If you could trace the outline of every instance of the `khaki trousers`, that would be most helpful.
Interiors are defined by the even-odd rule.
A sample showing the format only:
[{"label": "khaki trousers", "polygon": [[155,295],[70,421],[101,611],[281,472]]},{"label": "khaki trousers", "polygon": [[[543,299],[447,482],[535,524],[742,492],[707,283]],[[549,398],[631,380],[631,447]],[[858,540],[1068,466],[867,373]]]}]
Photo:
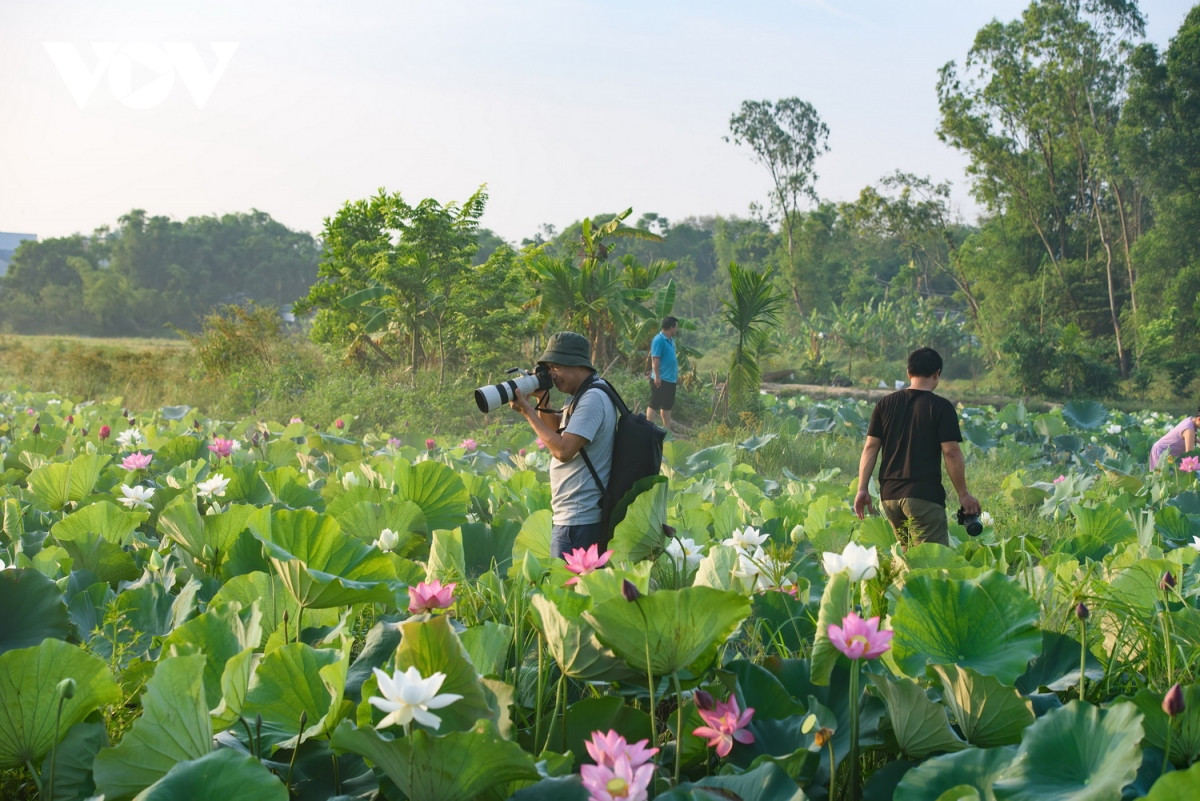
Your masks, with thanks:
[{"label": "khaki trousers", "polygon": [[947,514],[945,506],[927,500],[915,498],[881,501],[882,510],[894,529],[902,545],[930,542],[949,546]]}]

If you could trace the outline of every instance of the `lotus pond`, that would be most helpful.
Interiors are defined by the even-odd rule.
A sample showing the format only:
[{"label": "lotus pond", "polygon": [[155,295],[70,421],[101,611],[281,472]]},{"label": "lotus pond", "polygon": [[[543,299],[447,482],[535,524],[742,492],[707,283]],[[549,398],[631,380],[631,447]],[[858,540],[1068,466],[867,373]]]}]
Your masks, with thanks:
[{"label": "lotus pond", "polygon": [[0,395],[0,611],[0,794],[8,799],[408,799],[412,801],[586,799],[1053,799],[1200,799],[1200,578],[1200,500],[1192,461],[1151,474],[1144,467],[1150,444],[1176,421],[1154,413],[1131,415],[1085,401],[1037,415],[1021,407],[961,409],[969,474],[998,475],[996,492],[978,492],[990,515],[979,538],[951,526],[952,546],[899,547],[883,518],[856,519],[849,506],[854,477],[829,468],[798,475],[769,456],[796,442],[862,442],[870,404],[768,399],[765,434],[704,448],[668,440],[663,477],[647,481],[616,531],[610,550],[550,560],[548,456],[521,426],[479,442],[408,442],[354,431],[353,420],[316,427],[304,421],[210,421],[184,406],[134,414],[115,405],[10,391]]}]

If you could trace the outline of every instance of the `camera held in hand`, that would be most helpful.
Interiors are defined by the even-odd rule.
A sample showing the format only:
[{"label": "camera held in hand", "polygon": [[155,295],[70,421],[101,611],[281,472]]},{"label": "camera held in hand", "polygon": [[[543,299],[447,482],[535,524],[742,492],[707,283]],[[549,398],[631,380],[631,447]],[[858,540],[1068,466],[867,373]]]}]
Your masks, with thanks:
[{"label": "camera held in hand", "polygon": [[553,385],[548,366],[539,363],[532,374],[519,368],[511,368],[508,373],[522,373],[517,378],[492,385],[481,387],[475,390],[474,395],[477,406],[482,413],[487,413],[515,399],[515,390],[519,389],[526,395],[539,391],[549,390]]},{"label": "camera held in hand", "polygon": [[983,525],[978,514],[972,515],[967,515],[961,506],[957,512],[957,522],[964,527],[969,535],[973,537],[978,536],[983,532]]}]

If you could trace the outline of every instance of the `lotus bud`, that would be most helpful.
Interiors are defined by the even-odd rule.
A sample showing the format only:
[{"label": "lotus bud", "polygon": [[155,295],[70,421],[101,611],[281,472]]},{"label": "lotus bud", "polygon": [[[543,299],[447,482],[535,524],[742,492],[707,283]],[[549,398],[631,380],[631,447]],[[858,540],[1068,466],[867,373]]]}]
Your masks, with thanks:
[{"label": "lotus bud", "polygon": [[136,425],[136,420],[132,417],[128,418],[129,427],[135,427]]},{"label": "lotus bud", "polygon": [[631,602],[635,602],[640,598],[641,594],[636,585],[628,579],[623,579],[622,584],[622,594],[627,601]]},{"label": "lotus bud", "polygon": [[1079,602],[1076,608],[1075,613],[1077,618],[1082,621],[1088,619],[1090,612],[1086,604],[1082,602]]},{"label": "lotus bud", "polygon": [[40,435],[40,423],[36,423],[33,427],[32,432],[35,436]]},{"label": "lotus bud", "polygon": [[74,696],[76,689],[76,681],[72,678],[67,677],[57,683],[56,692],[59,697],[65,699],[70,699]]},{"label": "lotus bud", "polygon": [[1176,579],[1170,571],[1166,571],[1160,580],[1159,585],[1159,589],[1166,592],[1176,587]]},{"label": "lotus bud", "polygon": [[702,689],[697,689],[693,696],[693,700],[698,708],[707,711],[714,709],[716,704],[714,697],[709,693]]},{"label": "lotus bud", "polygon": [[676,528],[664,523],[662,528],[664,537],[669,538],[673,538],[676,533]]},{"label": "lotus bud", "polygon": [[111,431],[110,427],[106,424],[100,426],[98,435],[101,440],[105,440],[111,435]]},{"label": "lotus bud", "polygon": [[193,419],[193,428],[198,431],[201,427],[199,422],[197,419]]},{"label": "lotus bud", "polygon": [[335,427],[339,430],[344,428],[344,421],[339,418],[335,422]]},{"label": "lotus bud", "polygon": [[522,564],[522,575],[529,584],[536,585],[540,582],[544,572],[543,567],[537,557],[530,551],[526,551],[524,557]]},{"label": "lotus bud", "polygon": [[1163,698],[1162,707],[1163,711],[1170,717],[1174,717],[1182,713],[1185,709],[1184,695],[1181,686],[1176,682],[1168,691]]},{"label": "lotus bud", "polygon": [[88,430],[86,427],[81,429],[81,435],[85,437],[88,435]]},{"label": "lotus bud", "polygon": [[806,530],[802,524],[797,524],[790,530],[790,540],[794,543],[800,543],[805,537]]},{"label": "lotus bud", "polygon": [[74,419],[73,415],[68,414],[65,419],[65,422],[69,424],[73,424],[74,420]]}]

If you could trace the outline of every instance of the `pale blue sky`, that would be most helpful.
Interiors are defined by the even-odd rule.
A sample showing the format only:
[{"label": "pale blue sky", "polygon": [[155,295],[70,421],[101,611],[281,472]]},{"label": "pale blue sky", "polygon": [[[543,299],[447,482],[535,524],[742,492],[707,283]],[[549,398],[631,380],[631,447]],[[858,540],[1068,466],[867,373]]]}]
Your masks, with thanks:
[{"label": "pale blue sky", "polygon": [[[1014,20],[1028,3],[1005,0],[793,0],[789,2],[547,2],[538,0],[344,3],[141,0],[125,2],[4,0],[0,15],[0,228],[50,237],[93,230],[135,207],[177,218],[260,208],[293,228],[314,232],[345,202],[386,188],[410,199],[463,200],[485,182],[491,197],[483,223],[511,241],[534,234],[543,222],[562,227],[585,215],[633,206],[635,217],[651,210],[674,220],[693,215],[747,215],[749,203],[766,201],[770,178],[744,151],[722,140],[741,100],[797,96],[813,104],[830,129],[830,152],[817,161],[821,197],[844,201],[897,168],[953,183],[955,205],[968,220],[974,214],[963,175],[964,159],[937,141],[936,77],[941,64],[963,60],[977,30],[992,19]],[[1192,5],[1178,0],[1143,0],[1148,39],[1165,48]],[[218,79],[206,77],[220,62],[211,42],[237,43]],[[186,54],[199,58],[191,83],[208,97],[199,108],[186,82]],[[67,67],[73,56],[78,68],[92,72],[92,91]]]}]

